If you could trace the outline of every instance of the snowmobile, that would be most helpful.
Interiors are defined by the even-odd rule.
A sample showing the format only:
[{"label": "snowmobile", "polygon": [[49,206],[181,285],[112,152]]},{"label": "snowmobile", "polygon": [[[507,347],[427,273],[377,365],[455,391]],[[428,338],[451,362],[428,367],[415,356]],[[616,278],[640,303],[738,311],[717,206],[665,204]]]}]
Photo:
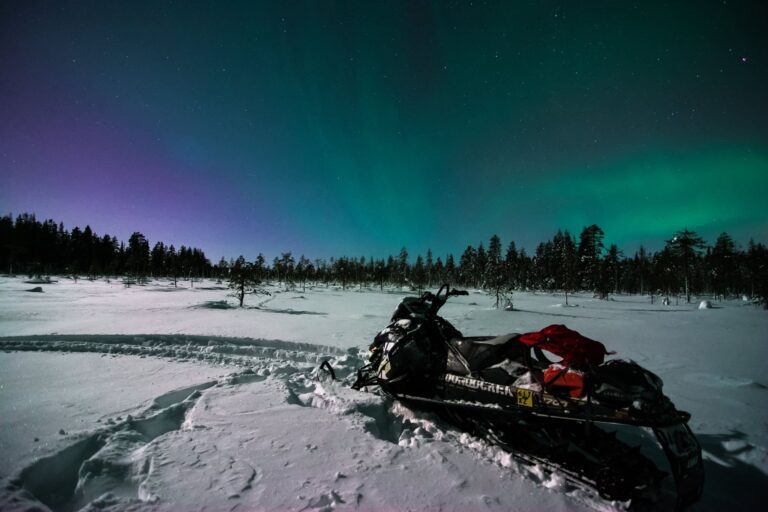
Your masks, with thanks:
[{"label": "snowmobile", "polygon": [[[608,353],[603,345],[561,325],[553,325],[532,333],[466,337],[437,313],[450,297],[469,294],[444,284],[438,292],[403,298],[392,316],[390,324],[376,336],[370,348],[369,363],[359,369],[353,389],[377,385],[385,395],[414,407],[433,410],[450,422],[503,447],[524,464],[537,464],[566,476],[568,480],[597,491],[603,498],[628,502],[632,508],[656,507],[663,492],[661,483],[671,471],[674,482],[671,499],[676,509],[684,509],[700,499],[704,478],[700,445],[687,424],[691,414],[678,410],[662,392],[662,379],[632,361],[605,358]],[[666,472],[637,447],[620,440],[621,429],[637,430],[652,431],[669,464]]]}]

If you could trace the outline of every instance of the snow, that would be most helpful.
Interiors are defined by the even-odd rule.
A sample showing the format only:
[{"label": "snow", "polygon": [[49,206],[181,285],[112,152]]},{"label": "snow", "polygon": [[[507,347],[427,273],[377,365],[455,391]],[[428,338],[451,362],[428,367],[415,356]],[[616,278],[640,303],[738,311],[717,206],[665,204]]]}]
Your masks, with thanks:
[{"label": "snow", "polygon": [[[4,334],[173,334],[177,333],[318,342],[343,347],[360,347],[360,334],[373,325],[383,328],[402,294],[391,293],[385,294],[353,292],[320,288],[308,294],[300,292],[283,292],[273,289],[271,296],[246,296],[244,309],[235,308],[236,302],[225,286],[208,281],[200,283],[179,282],[178,288],[167,282],[154,282],[150,285],[125,287],[119,280],[111,282],[61,279],[59,283],[45,286],[42,294],[20,294],[21,290],[28,288],[19,280],[0,280],[0,290],[4,293],[0,300],[0,323]],[[366,300],[348,300],[363,295]],[[222,310],[224,300],[229,301]]]},{"label": "snow", "polygon": [[[365,348],[382,329],[405,291],[324,287],[285,292],[273,285],[270,296],[246,296],[246,308],[239,309],[224,287],[210,281],[173,287],[166,282],[127,287],[120,282],[59,279],[59,283],[42,283],[43,293],[27,293],[23,279],[0,278],[0,437],[0,509],[26,509],[43,502],[56,511],[87,507],[117,510],[343,509],[550,510],[612,510],[626,507],[572,487],[562,475],[519,464],[505,451],[451,427],[436,417],[347,387],[355,369],[364,363]],[[713,301],[714,308],[699,311],[696,303],[664,306],[639,296],[614,296],[611,302],[571,293],[567,309],[562,295],[516,292],[515,313],[492,309],[493,298],[477,291],[452,300],[441,313],[466,335],[488,335],[538,330],[552,323],[563,323],[657,373],[677,406],[692,413],[691,426],[703,446],[707,477],[704,496],[695,509],[756,508],[766,499],[768,471],[768,392],[764,369],[767,315],[742,301]],[[345,383],[329,381],[316,367],[328,358]]]},{"label": "snow", "polygon": [[[60,429],[69,434],[91,429],[96,425],[124,417],[152,404],[154,400],[179,388],[215,382],[230,372],[224,369],[197,363],[179,363],[171,365],[157,358],[144,358],[106,357],[102,354],[84,353],[50,353],[16,352],[12,353],[0,353],[0,448],[4,461],[18,461],[25,464],[38,456],[47,455],[57,448]],[[6,463],[0,466],[0,479],[10,476],[7,472],[12,466]]]}]

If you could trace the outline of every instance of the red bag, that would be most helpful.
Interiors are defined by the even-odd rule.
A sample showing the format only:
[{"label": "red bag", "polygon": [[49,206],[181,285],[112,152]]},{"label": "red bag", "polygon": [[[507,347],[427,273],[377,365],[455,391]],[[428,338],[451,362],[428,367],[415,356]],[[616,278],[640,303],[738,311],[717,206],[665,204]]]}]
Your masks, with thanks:
[{"label": "red bag", "polygon": [[602,343],[585,337],[576,331],[569,329],[563,325],[551,325],[537,332],[527,333],[520,336],[519,340],[526,345],[539,347],[563,358],[563,364],[580,369],[586,369],[597,366],[603,363],[604,357],[608,353]]},{"label": "red bag", "polygon": [[567,389],[570,397],[577,398],[584,396],[584,373],[580,371],[557,364],[553,364],[544,370],[544,380],[545,386]]}]

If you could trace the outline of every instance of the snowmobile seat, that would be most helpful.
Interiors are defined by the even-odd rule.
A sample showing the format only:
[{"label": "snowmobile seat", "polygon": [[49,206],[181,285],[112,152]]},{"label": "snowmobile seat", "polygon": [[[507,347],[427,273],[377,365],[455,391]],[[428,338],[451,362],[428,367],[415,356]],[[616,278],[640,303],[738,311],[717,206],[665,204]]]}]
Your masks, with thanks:
[{"label": "snowmobile seat", "polygon": [[[517,356],[522,356],[524,351],[527,347],[513,341],[519,334],[514,333],[495,337],[468,337],[451,340],[452,344],[468,363],[470,372],[476,372],[497,364],[508,358],[517,359]],[[457,365],[451,364],[449,356],[449,371],[458,371]],[[467,373],[461,364],[461,369],[461,373]]]}]

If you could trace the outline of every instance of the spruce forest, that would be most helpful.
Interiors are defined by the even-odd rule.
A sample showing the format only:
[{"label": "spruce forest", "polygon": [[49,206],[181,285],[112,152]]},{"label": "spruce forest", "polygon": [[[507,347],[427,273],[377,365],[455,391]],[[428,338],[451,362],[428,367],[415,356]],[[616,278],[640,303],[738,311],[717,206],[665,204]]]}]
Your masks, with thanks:
[{"label": "spruce forest", "polygon": [[517,248],[513,240],[506,245],[494,234],[486,244],[468,245],[457,259],[451,254],[436,257],[431,251],[414,258],[405,248],[385,259],[343,256],[312,260],[286,252],[268,262],[261,253],[251,261],[244,257],[212,264],[201,249],[182,246],[177,248],[159,241],[152,246],[142,233],[134,232],[126,243],[110,235],[99,236],[89,227],[68,229],[52,220],[38,221],[34,214],[23,213],[14,219],[10,214],[0,218],[0,269],[5,272],[33,276],[64,275],[94,279],[101,276],[121,276],[141,282],[149,278],[167,278],[171,280],[209,278],[230,281],[231,287],[243,292],[257,290],[260,284],[274,280],[288,287],[335,283],[345,288],[356,286],[408,286],[417,290],[429,289],[445,281],[460,286],[484,289],[497,295],[497,308],[515,290],[537,290],[551,292],[590,292],[601,298],[620,293],[678,296],[690,302],[692,295],[705,295],[723,298],[745,296],[768,307],[768,248],[751,240],[746,248],[740,248],[726,232],[721,234],[710,245],[695,232],[683,229],[671,235],[659,252],[647,252],[642,246],[632,255],[623,254],[615,245],[604,246],[604,231],[596,225],[586,226],[577,237],[559,229],[552,239],[539,243],[533,255]]}]

